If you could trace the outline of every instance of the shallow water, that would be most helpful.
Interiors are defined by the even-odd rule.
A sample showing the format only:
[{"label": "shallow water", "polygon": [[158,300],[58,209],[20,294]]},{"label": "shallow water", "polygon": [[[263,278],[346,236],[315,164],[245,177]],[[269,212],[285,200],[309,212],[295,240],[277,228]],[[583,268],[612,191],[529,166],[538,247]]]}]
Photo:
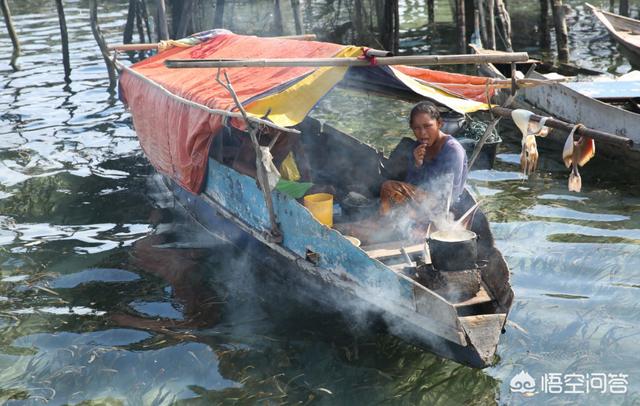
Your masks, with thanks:
[{"label": "shallow water", "polygon": [[[0,34],[0,227],[0,404],[77,404],[87,400],[109,404],[242,403],[398,404],[587,403],[618,404],[640,402],[640,357],[638,353],[640,286],[640,192],[636,182],[585,182],[582,194],[567,192],[567,171],[549,159],[531,180],[523,180],[519,170],[516,146],[502,145],[495,170],[471,171],[469,185],[482,199],[499,247],[511,268],[515,299],[506,333],[501,337],[497,366],[480,371],[443,360],[384,333],[348,328],[354,321],[315,307],[303,297],[291,297],[289,282],[259,276],[280,265],[252,259],[223,241],[214,241],[176,211],[158,208],[172,205],[171,198],[156,187],[152,169],[142,155],[123,106],[107,90],[107,76],[89,30],[87,2],[65,2],[73,53],[71,83],[64,82],[54,3],[45,0],[11,3],[23,50],[18,73],[9,68],[10,43],[4,30]],[[387,151],[406,133],[407,103],[380,102],[371,98],[350,106],[337,95],[327,100],[315,114],[328,119],[339,114],[341,127]],[[539,381],[544,374],[576,374],[588,380],[599,373],[628,374],[627,393],[541,394],[528,398],[509,390],[510,379],[523,370]],[[572,20],[572,57],[584,66],[623,74],[630,67],[578,2],[571,2],[579,18]],[[101,22],[109,42],[119,42],[127,2],[112,1],[101,5]],[[453,41],[406,37],[403,41],[408,52],[445,52]],[[403,28],[415,30],[426,11],[418,4],[403,2]],[[519,1],[516,15],[528,15],[527,2]],[[520,38],[515,41],[535,51],[535,46]]]}]

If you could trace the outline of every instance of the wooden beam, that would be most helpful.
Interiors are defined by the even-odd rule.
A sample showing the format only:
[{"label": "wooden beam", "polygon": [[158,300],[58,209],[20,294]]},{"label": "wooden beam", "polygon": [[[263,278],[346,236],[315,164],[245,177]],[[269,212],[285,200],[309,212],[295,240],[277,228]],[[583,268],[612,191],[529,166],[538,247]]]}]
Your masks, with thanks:
[{"label": "wooden beam", "polygon": [[381,57],[376,59],[376,64],[372,65],[369,61],[355,57],[335,58],[285,58],[232,60],[210,59],[188,60],[180,59],[166,60],[165,65],[170,68],[221,68],[244,67],[294,67],[357,66],[362,67],[384,65],[408,65],[413,66],[436,65],[450,65],[496,63],[504,63],[525,62],[529,60],[527,52],[519,52],[517,53],[507,53],[496,55],[440,55],[418,56]]}]

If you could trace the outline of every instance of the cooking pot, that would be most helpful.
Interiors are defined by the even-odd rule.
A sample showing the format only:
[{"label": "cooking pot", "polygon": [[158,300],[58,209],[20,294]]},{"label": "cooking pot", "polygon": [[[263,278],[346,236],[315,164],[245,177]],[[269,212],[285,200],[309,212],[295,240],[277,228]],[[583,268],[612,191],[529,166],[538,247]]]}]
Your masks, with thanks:
[{"label": "cooking pot", "polygon": [[433,265],[437,270],[444,271],[456,271],[476,268],[477,254],[477,235],[473,232],[469,230],[442,230],[431,233],[428,241],[431,259]]}]

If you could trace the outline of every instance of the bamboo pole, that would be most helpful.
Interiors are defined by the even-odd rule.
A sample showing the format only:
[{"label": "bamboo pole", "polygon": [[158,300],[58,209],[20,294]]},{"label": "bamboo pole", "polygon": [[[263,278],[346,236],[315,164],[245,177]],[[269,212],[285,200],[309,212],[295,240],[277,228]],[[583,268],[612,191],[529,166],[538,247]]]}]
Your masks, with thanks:
[{"label": "bamboo pole", "polygon": [[469,64],[525,62],[529,60],[527,52],[519,52],[517,53],[505,53],[497,55],[474,54],[466,55],[441,55],[384,57],[376,58],[376,64],[372,65],[369,61],[355,57],[335,58],[288,58],[266,59],[224,60],[208,59],[190,60],[178,59],[166,60],[165,65],[170,68],[221,68],[244,67],[314,67],[337,66],[358,66],[362,67],[384,65],[450,65]]},{"label": "bamboo pole", "polygon": [[[158,43],[139,43],[135,44],[116,44],[108,45],[107,48],[110,51],[136,51],[153,50],[157,50],[159,45]],[[303,35],[272,37],[265,37],[263,38],[280,39],[296,40],[305,41],[312,41],[317,39],[315,34],[307,34]]]},{"label": "bamboo pole", "polygon": [[63,63],[65,74],[65,80],[69,81],[71,73],[70,59],[69,54],[69,49],[68,34],[65,15],[62,0],[56,0],[56,5],[61,35],[62,53],[63,59]]},{"label": "bamboo pole", "polygon": [[91,27],[92,33],[95,39],[99,46],[102,56],[105,61],[108,73],[109,79],[109,90],[112,91],[115,89],[116,83],[116,79],[115,70],[113,64],[109,58],[109,54],[106,45],[105,41],[100,29],[97,18],[97,0],[90,0],[90,17]]},{"label": "bamboo pole", "polygon": [[156,33],[158,36],[158,41],[164,41],[169,39],[169,27],[167,24],[167,9],[164,0],[156,0]]},{"label": "bamboo pole", "polygon": [[495,18],[495,0],[488,0],[487,6],[489,14],[489,48],[491,49],[496,50],[496,41]]},{"label": "bamboo pole", "polygon": [[[574,137],[579,138],[579,136],[586,136],[591,138],[598,142],[602,142],[627,148],[633,147],[633,140],[625,137],[597,130],[584,127],[578,127],[575,132]],[[547,118],[543,125],[548,127],[563,130],[569,132],[576,126],[572,124],[552,118]],[[514,110],[504,107],[493,107],[491,110],[494,114],[511,119],[511,112]],[[538,122],[544,117],[534,114],[529,118],[534,121]]]},{"label": "bamboo pole", "polygon": [[553,0],[553,5],[552,9],[556,34],[556,40],[559,60],[563,62],[567,62],[569,57],[568,39],[568,35],[563,5],[562,4],[562,0]]}]

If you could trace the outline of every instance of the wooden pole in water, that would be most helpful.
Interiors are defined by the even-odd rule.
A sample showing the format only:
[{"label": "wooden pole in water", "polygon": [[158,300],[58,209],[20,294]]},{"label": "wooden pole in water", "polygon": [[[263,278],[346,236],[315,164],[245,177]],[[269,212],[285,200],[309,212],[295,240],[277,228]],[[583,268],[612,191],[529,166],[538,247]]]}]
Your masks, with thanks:
[{"label": "wooden pole in water", "polygon": [[69,48],[68,35],[65,15],[62,0],[56,0],[56,4],[59,21],[61,36],[62,52],[64,69],[65,73],[65,80],[69,81],[71,72],[69,52]]},{"label": "wooden pole in water", "polygon": [[291,5],[293,14],[295,29],[297,35],[301,35],[304,31],[301,12],[300,7],[300,0],[291,0]]},{"label": "wooden pole in water", "polygon": [[224,14],[225,0],[216,0],[215,14],[214,21],[214,28],[223,28],[224,18]]},{"label": "wooden pole in water", "polygon": [[144,43],[146,42],[145,37],[143,23],[142,19],[141,2],[140,0],[135,0],[136,2],[136,13],[135,17],[136,25],[138,31],[139,41],[140,43]]},{"label": "wooden pole in water", "polygon": [[97,18],[97,0],[90,0],[90,19],[92,32],[95,39],[99,46],[102,56],[105,61],[108,73],[110,85],[109,86],[109,90],[112,91],[115,89],[116,83],[116,76],[114,67],[109,57],[109,52],[108,54],[106,43],[100,29]]},{"label": "wooden pole in water", "polygon": [[619,13],[620,15],[628,17],[629,15],[629,1],[627,0],[620,0],[619,7]]},{"label": "wooden pole in water", "polygon": [[128,44],[132,42],[133,31],[134,27],[134,22],[136,14],[136,0],[129,0],[129,5],[127,14],[127,18],[124,29],[123,36],[123,43]]},{"label": "wooden pole in water", "polygon": [[166,13],[166,6],[164,0],[156,0],[156,29],[157,33],[158,41],[161,41],[169,39],[169,34]]},{"label": "wooden pole in water", "polygon": [[568,40],[568,36],[563,5],[562,4],[562,0],[553,0],[553,5],[552,9],[553,15],[556,34],[556,40],[558,52],[558,57],[560,61],[564,62],[568,61],[569,55]]},{"label": "wooden pole in water", "polygon": [[419,66],[432,65],[450,65],[469,64],[525,62],[529,60],[527,52],[513,53],[503,53],[495,55],[487,54],[437,55],[430,55],[426,56],[420,55],[376,58],[376,65],[371,65],[370,61],[355,57],[333,58],[285,58],[232,60],[200,59],[196,60],[188,59],[170,59],[165,61],[165,65],[169,68],[222,68],[245,67],[312,67],[335,66],[358,66],[399,65]]},{"label": "wooden pole in water", "polygon": [[481,37],[481,39],[483,46],[487,46],[488,42],[488,34],[486,22],[485,4],[485,0],[476,0],[476,4],[475,6],[478,13]]},{"label": "wooden pole in water", "polygon": [[281,9],[280,4],[280,0],[274,0],[273,8],[274,22],[274,33],[277,35],[282,35],[284,31],[283,24]]},{"label": "wooden pole in water", "polygon": [[5,22],[12,44],[13,49],[10,64],[15,71],[19,68],[16,63],[20,53],[20,46],[19,42],[13,23],[8,3],[8,0],[0,0],[0,7],[2,10]]},{"label": "wooden pole in water", "polygon": [[539,23],[540,33],[540,47],[544,49],[549,49],[551,41],[549,25],[549,0],[540,0],[540,19]]},{"label": "wooden pole in water", "polygon": [[464,0],[456,0],[456,21],[458,33],[458,48],[461,53],[465,53],[467,47],[466,32],[465,11],[465,7]]},{"label": "wooden pole in water", "polygon": [[434,26],[435,24],[435,7],[434,0],[429,0],[427,1],[428,15],[428,21],[429,25]]},{"label": "wooden pole in water", "polygon": [[152,42],[151,31],[149,20],[148,10],[146,2],[146,0],[140,0],[139,4],[141,13],[145,26],[147,32],[148,42]]},{"label": "wooden pole in water", "polygon": [[496,6],[499,18],[502,26],[503,38],[507,51],[512,51],[511,32],[511,25],[510,16],[506,7],[504,0],[496,0]]},{"label": "wooden pole in water", "polygon": [[489,48],[495,50],[496,50],[496,41],[495,18],[495,0],[488,0],[487,7],[489,14]]}]

